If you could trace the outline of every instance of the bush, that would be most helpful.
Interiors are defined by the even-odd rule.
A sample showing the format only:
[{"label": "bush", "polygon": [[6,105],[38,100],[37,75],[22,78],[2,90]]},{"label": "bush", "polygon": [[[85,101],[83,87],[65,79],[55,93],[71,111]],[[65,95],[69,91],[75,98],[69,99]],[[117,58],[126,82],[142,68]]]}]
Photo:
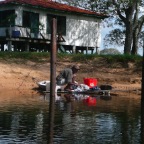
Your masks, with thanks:
[{"label": "bush", "polygon": [[105,49],[100,51],[100,54],[108,55],[106,54],[116,55],[121,54],[118,50],[113,48],[108,48],[110,49]]}]

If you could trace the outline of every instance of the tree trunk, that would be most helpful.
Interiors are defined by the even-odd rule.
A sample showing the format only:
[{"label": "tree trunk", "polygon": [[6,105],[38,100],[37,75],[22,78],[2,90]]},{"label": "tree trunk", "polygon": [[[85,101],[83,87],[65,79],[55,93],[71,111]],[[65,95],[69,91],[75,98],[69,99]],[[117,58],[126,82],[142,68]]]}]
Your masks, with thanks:
[{"label": "tree trunk", "polygon": [[138,50],[138,42],[139,34],[140,30],[139,32],[140,29],[140,26],[138,21],[139,17],[138,19],[139,11],[140,11],[139,8],[139,2],[136,3],[136,4],[134,16],[133,25],[133,44],[131,53],[132,55],[136,55]]},{"label": "tree trunk", "polygon": [[131,50],[132,40],[132,25],[130,24],[126,24],[126,35],[124,47],[124,54],[131,54]]},{"label": "tree trunk", "polygon": [[137,27],[133,32],[133,44],[131,53],[132,55],[136,55],[138,50],[138,44],[139,32]]},{"label": "tree trunk", "polygon": [[138,41],[140,33],[141,33],[144,21],[144,15],[143,15],[139,18],[140,19],[134,22],[137,24],[134,29],[133,32],[133,43],[132,50],[131,54],[135,54],[133,55],[137,54],[138,50]]},{"label": "tree trunk", "polygon": [[[118,8],[117,13],[120,19],[124,22],[126,30],[125,35],[124,51],[124,54],[131,54],[131,49],[133,38],[132,36],[133,32],[133,16],[136,3],[133,3],[133,5],[130,5],[128,8],[124,10],[125,14],[125,18],[122,12],[121,12]],[[115,2],[116,4],[116,1]]]}]

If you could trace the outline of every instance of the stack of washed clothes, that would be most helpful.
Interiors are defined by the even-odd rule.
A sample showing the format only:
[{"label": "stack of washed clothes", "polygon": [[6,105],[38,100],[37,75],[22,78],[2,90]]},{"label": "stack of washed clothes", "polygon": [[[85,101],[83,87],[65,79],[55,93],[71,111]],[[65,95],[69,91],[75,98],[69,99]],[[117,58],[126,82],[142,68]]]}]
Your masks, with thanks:
[{"label": "stack of washed clothes", "polygon": [[84,84],[79,84],[81,85],[75,85],[72,87],[72,91],[77,92],[91,91],[95,91],[104,90],[111,90],[112,88],[112,86],[110,85],[101,85],[100,87],[96,86],[90,88],[89,86]]},{"label": "stack of washed clothes", "polygon": [[100,90],[101,89],[97,86],[95,86],[91,88],[87,85],[83,84],[81,84],[77,86],[73,86],[72,91],[77,92],[81,92],[89,90],[90,91]]}]

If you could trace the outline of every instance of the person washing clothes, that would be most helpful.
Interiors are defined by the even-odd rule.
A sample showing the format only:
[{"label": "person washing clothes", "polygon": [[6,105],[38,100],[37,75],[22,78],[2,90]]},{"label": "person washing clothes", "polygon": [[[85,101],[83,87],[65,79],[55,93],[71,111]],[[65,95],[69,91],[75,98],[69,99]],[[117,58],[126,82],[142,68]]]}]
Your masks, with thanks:
[{"label": "person washing clothes", "polygon": [[76,81],[75,80],[76,74],[80,69],[81,68],[77,65],[74,65],[70,68],[66,68],[60,72],[58,76],[56,78],[56,84],[62,86],[66,85],[64,89],[65,90],[71,90],[78,85]]}]

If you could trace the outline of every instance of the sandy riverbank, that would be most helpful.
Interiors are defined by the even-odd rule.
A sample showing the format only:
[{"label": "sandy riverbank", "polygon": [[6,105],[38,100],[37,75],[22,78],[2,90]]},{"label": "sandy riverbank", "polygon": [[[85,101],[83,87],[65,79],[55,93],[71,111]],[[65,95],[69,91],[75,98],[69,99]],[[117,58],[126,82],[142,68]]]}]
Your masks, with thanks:
[{"label": "sandy riverbank", "polygon": [[[3,95],[10,92],[11,91],[25,91],[28,93],[38,93],[34,89],[38,87],[36,82],[43,80],[50,79],[50,63],[37,63],[29,61],[25,62],[27,63],[23,63],[17,62],[19,63],[4,61],[0,61],[0,95]],[[123,96],[136,95],[136,97],[140,97],[141,81],[141,72],[139,71],[135,71],[132,66],[131,66],[127,68],[107,68],[102,65],[98,67],[98,66],[94,67],[94,65],[90,65],[89,63],[85,64],[79,64],[81,68],[81,69],[77,75],[77,80],[79,83],[83,83],[83,78],[86,77],[90,77],[97,78],[98,80],[98,85],[104,84],[108,84],[113,85],[114,89],[121,90],[123,90],[118,92],[114,92],[119,94]],[[57,65],[56,69],[56,73],[57,73],[65,67],[70,67],[72,64],[69,62],[59,62]]]}]

